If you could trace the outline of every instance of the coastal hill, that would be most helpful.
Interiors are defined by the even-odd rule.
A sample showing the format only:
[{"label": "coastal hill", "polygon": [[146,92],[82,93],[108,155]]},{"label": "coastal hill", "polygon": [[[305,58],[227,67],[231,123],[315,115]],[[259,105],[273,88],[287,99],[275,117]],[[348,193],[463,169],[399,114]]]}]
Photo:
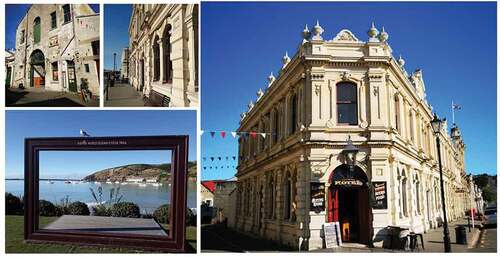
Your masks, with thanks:
[{"label": "coastal hill", "polygon": [[[150,180],[156,180],[160,182],[165,181],[169,181],[170,179],[171,164],[170,163],[166,164],[133,164],[109,168],[99,171],[93,173],[83,178],[84,181],[95,181],[102,182],[108,181],[116,182],[114,181],[124,182],[128,180],[139,179]],[[188,162],[188,178],[196,178],[196,162]]]}]

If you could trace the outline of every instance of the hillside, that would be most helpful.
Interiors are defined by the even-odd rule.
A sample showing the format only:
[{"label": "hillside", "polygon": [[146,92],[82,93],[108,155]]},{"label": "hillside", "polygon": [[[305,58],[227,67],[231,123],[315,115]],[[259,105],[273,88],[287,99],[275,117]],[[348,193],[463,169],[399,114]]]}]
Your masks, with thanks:
[{"label": "hillside", "polygon": [[[118,181],[122,182],[132,178],[157,179],[160,181],[168,181],[169,176],[171,169],[171,164],[166,164],[133,164],[109,168],[95,172],[83,178],[83,180],[88,181],[95,181],[104,182],[108,180],[113,181]],[[196,162],[188,162],[188,178],[196,178]]]},{"label": "hillside", "polygon": [[496,204],[497,188],[497,176],[495,175],[490,175],[485,173],[477,175],[474,175],[474,181],[477,186],[483,191],[483,199],[490,204]]}]

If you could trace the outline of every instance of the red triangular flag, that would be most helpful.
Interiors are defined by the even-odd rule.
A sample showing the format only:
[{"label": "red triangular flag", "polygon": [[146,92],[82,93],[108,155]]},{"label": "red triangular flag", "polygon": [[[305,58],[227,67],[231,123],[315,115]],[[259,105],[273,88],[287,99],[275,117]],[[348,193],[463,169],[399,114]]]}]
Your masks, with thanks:
[{"label": "red triangular flag", "polygon": [[225,138],[226,132],[222,131],[221,130],[220,134],[222,138]]},{"label": "red triangular flag", "polygon": [[250,132],[250,136],[255,139],[257,134],[256,132]]}]

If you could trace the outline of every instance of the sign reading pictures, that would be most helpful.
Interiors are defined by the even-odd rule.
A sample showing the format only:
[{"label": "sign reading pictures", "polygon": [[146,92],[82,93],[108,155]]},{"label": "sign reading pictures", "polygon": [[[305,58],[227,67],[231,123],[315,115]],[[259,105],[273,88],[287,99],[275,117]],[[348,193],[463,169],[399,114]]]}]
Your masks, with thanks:
[{"label": "sign reading pictures", "polygon": [[375,203],[374,201],[373,209],[387,209],[387,191],[386,182],[372,182],[374,190],[374,197]]},{"label": "sign reading pictures", "polygon": [[312,182],[311,185],[311,207],[310,205],[311,210],[317,213],[324,211],[325,207],[325,187],[324,183],[314,182]]},{"label": "sign reading pictures", "polygon": [[358,187],[363,186],[363,182],[359,180],[350,178],[343,178],[345,179],[341,179],[333,181],[333,185],[335,186],[352,187]]},{"label": "sign reading pictures", "polygon": [[332,222],[330,223],[326,223],[323,225],[325,244],[326,248],[332,248],[342,246],[342,241],[339,222]]}]

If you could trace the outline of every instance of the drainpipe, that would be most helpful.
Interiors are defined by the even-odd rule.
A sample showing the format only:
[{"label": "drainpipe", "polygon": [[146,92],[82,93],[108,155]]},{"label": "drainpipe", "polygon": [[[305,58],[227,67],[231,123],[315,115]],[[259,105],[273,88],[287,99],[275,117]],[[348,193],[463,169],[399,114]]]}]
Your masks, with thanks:
[{"label": "drainpipe", "polygon": [[27,60],[27,44],[28,44],[27,40],[28,30],[29,12],[31,8],[32,7],[30,7],[27,12],[26,15],[25,30],[24,37],[23,39],[25,48],[24,52],[25,56],[23,65],[24,67],[24,71],[23,75],[24,79],[23,80],[23,87],[26,88],[26,78]]}]

